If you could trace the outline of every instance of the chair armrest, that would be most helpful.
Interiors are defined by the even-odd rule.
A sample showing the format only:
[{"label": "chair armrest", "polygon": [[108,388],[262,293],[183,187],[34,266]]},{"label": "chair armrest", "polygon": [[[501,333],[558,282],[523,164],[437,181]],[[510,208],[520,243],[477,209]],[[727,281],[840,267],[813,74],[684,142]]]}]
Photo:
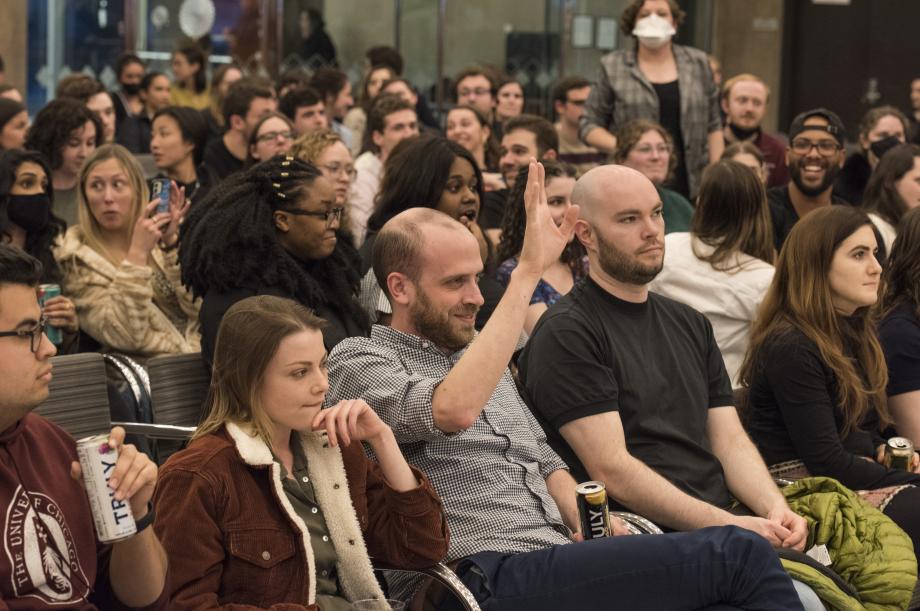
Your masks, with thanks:
[{"label": "chair armrest", "polygon": [[610,515],[621,519],[626,525],[632,534],[663,534],[662,529],[648,519],[633,513],[616,511],[611,511]]},{"label": "chair armrest", "polygon": [[374,569],[396,572],[419,574],[429,577],[435,580],[460,602],[465,611],[481,611],[480,607],[470,591],[466,587],[455,573],[443,563],[438,563],[434,565],[420,569],[409,569],[394,567],[382,562],[372,559]]},{"label": "chair armrest", "polygon": [[125,429],[126,433],[144,436],[153,439],[176,440],[186,440],[191,438],[197,427],[131,422],[111,422],[112,426],[120,426]]}]

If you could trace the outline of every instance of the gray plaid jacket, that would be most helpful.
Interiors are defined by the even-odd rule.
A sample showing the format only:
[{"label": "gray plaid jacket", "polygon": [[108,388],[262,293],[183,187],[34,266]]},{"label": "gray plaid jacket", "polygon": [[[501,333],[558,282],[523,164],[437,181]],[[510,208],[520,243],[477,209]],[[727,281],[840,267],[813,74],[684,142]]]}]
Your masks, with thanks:
[{"label": "gray plaid jacket", "polygon": [[[659,101],[653,86],[640,71],[635,48],[615,51],[602,57],[598,78],[591,90],[580,125],[579,135],[583,139],[592,128],[601,127],[613,133],[628,121],[641,118],[659,121]],[[677,65],[681,107],[681,129],[684,145],[683,152],[688,174],[690,193],[695,194],[698,189],[702,172],[709,161],[707,134],[721,130],[718,89],[714,84],[706,53],[697,49],[674,44],[672,48]]]}]

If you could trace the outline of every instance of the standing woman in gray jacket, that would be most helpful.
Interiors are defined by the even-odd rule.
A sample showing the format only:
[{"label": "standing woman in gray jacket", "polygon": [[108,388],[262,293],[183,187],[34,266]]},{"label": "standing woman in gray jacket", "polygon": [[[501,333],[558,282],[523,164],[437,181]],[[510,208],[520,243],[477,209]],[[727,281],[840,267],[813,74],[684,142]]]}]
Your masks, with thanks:
[{"label": "standing woman in gray jacket", "polygon": [[627,121],[640,118],[653,120],[663,125],[672,137],[678,157],[678,164],[671,182],[668,187],[691,199],[696,195],[704,167],[720,158],[724,145],[717,90],[706,54],[701,50],[671,43],[671,39],[686,15],[675,0],[633,0],[622,13],[620,23],[622,31],[637,38],[636,47],[615,51],[603,57],[598,78],[594,84],[580,124],[580,137],[587,144],[607,152],[613,152],[617,145],[614,132]]}]

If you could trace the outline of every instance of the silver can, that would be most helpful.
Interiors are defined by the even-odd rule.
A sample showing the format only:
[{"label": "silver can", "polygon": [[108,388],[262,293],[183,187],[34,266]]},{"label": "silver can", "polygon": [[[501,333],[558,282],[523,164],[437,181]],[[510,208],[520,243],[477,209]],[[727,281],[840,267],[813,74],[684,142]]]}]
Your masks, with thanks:
[{"label": "silver can", "polygon": [[103,543],[113,543],[132,536],[138,531],[128,499],[118,501],[114,497],[115,491],[109,487],[108,482],[114,471],[118,458],[118,452],[108,445],[108,435],[102,434],[81,439],[77,443],[77,451],[83,474],[83,479],[91,506],[98,539]]},{"label": "silver can", "polygon": [[914,452],[914,447],[912,443],[909,439],[902,437],[893,437],[888,439],[885,448],[885,459],[884,464],[889,468],[910,471],[910,467]]}]

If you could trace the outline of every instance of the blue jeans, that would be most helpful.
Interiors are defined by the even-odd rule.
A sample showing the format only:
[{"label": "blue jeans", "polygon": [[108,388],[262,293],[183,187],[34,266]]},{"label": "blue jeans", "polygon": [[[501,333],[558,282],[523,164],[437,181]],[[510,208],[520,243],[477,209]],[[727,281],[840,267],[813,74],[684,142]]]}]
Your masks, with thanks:
[{"label": "blue jeans", "polygon": [[[685,533],[612,537],[522,553],[483,552],[464,559],[456,570],[485,611],[551,611],[609,609],[664,611],[699,610],[803,611],[799,597],[775,552],[764,538],[750,531],[736,527],[713,527]],[[455,601],[446,600],[439,611],[460,610]]]}]

